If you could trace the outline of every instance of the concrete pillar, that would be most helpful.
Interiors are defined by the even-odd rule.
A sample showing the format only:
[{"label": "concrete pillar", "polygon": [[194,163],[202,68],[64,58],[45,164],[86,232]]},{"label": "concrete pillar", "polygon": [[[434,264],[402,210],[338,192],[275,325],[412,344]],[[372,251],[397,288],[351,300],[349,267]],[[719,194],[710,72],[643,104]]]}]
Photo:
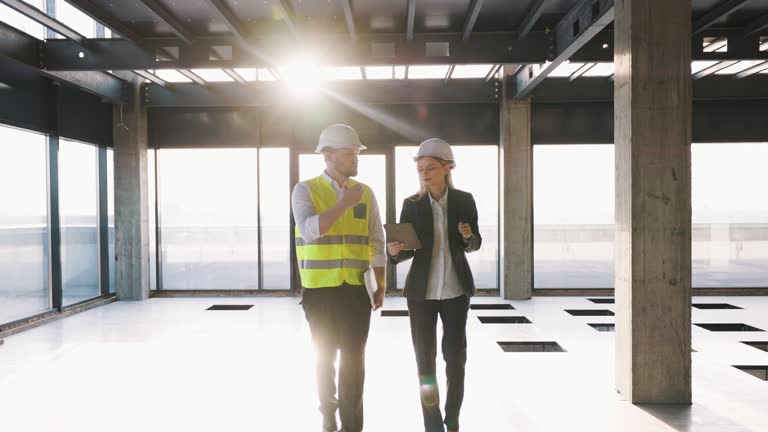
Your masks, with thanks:
[{"label": "concrete pillar", "polygon": [[691,0],[620,0],[615,3],[615,86],[616,230],[616,361],[617,389],[629,402],[683,404],[691,403],[691,106]]},{"label": "concrete pillar", "polygon": [[120,300],[144,300],[149,298],[149,259],[148,168],[147,151],[148,145],[147,114],[141,103],[140,79],[130,75],[128,102],[122,106],[113,104],[114,177],[116,256],[115,274],[117,295]]},{"label": "concrete pillar", "polygon": [[531,299],[533,286],[533,265],[532,176],[533,150],[531,140],[531,100],[512,100],[515,90],[515,86],[512,74],[515,68],[511,65],[503,68],[501,116],[501,133],[499,161],[500,223],[500,291],[505,300]]}]

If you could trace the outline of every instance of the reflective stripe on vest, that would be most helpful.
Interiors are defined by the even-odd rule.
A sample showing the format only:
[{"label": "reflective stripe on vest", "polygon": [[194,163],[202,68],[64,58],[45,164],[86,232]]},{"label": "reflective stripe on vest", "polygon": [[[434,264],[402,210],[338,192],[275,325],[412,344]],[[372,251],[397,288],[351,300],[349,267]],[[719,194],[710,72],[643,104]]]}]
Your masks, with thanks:
[{"label": "reflective stripe on vest", "polygon": [[[346,283],[353,285],[364,285],[363,273],[369,268],[369,240],[368,225],[372,195],[369,187],[364,186],[363,198],[356,206],[346,211],[338,221],[326,232],[324,236],[306,243],[296,227],[295,234],[296,251],[302,286],[308,288],[336,287]],[[339,201],[334,189],[325,177],[321,176],[306,181],[316,214],[320,214],[328,210]],[[349,186],[359,184],[350,179]]]}]

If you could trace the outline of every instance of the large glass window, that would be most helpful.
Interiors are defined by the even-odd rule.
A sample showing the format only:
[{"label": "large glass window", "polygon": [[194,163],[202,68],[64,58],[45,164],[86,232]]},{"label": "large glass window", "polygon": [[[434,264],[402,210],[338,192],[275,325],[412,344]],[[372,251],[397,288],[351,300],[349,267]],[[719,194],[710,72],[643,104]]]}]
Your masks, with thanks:
[{"label": "large glass window", "polygon": [[290,153],[288,148],[266,148],[259,151],[260,200],[261,204],[260,212],[261,228],[263,271],[262,279],[263,283],[263,289],[272,289],[287,290],[291,288],[290,284],[291,262],[290,247],[292,239],[290,228],[290,179],[289,175]]},{"label": "large glass window", "polygon": [[768,185],[768,171],[765,166],[768,161],[768,143],[729,143],[725,144],[692,144],[692,267],[693,287],[768,287],[768,198],[765,190]]},{"label": "large glass window", "polygon": [[98,198],[97,167],[97,148],[93,146],[61,139],[59,147],[59,188],[61,231],[61,245],[63,300],[65,306],[89,299],[100,295],[99,284],[98,212],[97,206]]},{"label": "large glass window", "polygon": [[[498,146],[452,146],[457,167],[452,172],[453,185],[458,189],[466,191],[473,195],[478,211],[480,233],[483,239],[483,244],[480,250],[466,255],[478,289],[498,289]],[[396,214],[399,221],[403,200],[418,192],[420,183],[414,160],[418,148],[414,146],[396,147]],[[397,265],[397,287],[402,289],[412,261],[408,261]],[[483,175],[476,175],[482,171]]]},{"label": "large glass window", "polygon": [[258,221],[257,149],[164,149],[157,152],[159,183],[159,209],[161,229],[161,265],[162,287],[169,290],[210,289],[259,289]]},{"label": "large glass window", "polygon": [[0,126],[0,193],[0,286],[0,324],[16,320],[49,309],[48,246],[46,148],[46,136]]},{"label": "large glass window", "polygon": [[534,288],[613,288],[614,284],[614,145],[536,145],[533,154]]}]

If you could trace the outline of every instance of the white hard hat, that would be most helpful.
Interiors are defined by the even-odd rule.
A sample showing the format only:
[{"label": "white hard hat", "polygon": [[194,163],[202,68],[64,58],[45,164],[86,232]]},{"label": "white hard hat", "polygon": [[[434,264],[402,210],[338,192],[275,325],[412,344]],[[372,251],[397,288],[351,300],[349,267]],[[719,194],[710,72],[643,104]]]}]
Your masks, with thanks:
[{"label": "white hard hat", "polygon": [[437,138],[432,138],[424,141],[419,146],[417,154],[414,160],[417,160],[421,157],[432,157],[441,159],[450,162],[451,168],[456,166],[452,150],[449,144],[444,140]]},{"label": "white hard hat", "polygon": [[326,148],[338,149],[349,148],[356,148],[362,150],[367,149],[361,142],[358,133],[350,126],[342,124],[335,124],[326,128],[321,134],[319,138],[318,145],[316,149],[316,153],[321,153]]}]

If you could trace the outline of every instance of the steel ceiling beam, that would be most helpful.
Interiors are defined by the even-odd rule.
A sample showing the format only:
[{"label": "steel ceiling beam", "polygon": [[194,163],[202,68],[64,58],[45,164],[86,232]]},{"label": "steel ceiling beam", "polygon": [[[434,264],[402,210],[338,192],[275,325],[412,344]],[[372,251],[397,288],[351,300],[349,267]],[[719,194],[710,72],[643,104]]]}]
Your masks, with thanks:
[{"label": "steel ceiling beam", "polygon": [[462,40],[467,40],[470,36],[473,30],[484,2],[484,0],[472,0],[469,11],[466,16],[465,23],[464,23]]},{"label": "steel ceiling beam", "polygon": [[693,23],[692,33],[695,35],[705,30],[724,17],[744,6],[749,0],[726,0],[720,2]]},{"label": "steel ceiling beam", "polygon": [[550,2],[552,0],[533,0],[529,9],[525,17],[518,27],[518,38],[522,39],[530,32]]},{"label": "steel ceiling beam", "polygon": [[33,20],[47,28],[52,30],[59,34],[80,44],[85,43],[86,37],[76,31],[62,22],[48,15],[43,11],[21,0],[0,0],[0,2],[5,4],[12,9]]}]

